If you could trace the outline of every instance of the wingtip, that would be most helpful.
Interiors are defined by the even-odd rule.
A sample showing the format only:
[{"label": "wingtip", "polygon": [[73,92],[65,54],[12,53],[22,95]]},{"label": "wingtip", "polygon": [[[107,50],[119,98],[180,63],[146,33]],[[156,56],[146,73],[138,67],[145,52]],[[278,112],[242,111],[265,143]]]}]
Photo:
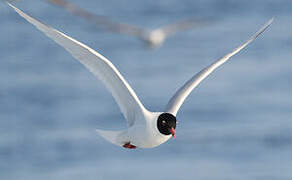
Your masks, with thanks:
[{"label": "wingtip", "polygon": [[8,1],[5,1],[10,7],[16,10],[18,9]]},{"label": "wingtip", "polygon": [[267,29],[269,28],[267,27],[271,27],[270,26],[274,20],[274,17],[273,17],[267,21],[262,27],[262,28],[255,33],[249,40],[247,44],[248,44],[255,39]]},{"label": "wingtip", "polygon": [[265,29],[270,26],[273,22],[274,21],[274,17],[273,17],[267,21],[263,27],[265,27],[262,29]]},{"label": "wingtip", "polygon": [[269,20],[264,26],[263,31],[264,31],[273,23],[274,19],[274,17],[273,17],[270,19]]},{"label": "wingtip", "polygon": [[4,1],[11,7],[13,7],[13,5],[8,1]]},{"label": "wingtip", "polygon": [[269,20],[267,24],[269,24],[269,25],[274,21],[275,17],[273,17],[270,19]]}]

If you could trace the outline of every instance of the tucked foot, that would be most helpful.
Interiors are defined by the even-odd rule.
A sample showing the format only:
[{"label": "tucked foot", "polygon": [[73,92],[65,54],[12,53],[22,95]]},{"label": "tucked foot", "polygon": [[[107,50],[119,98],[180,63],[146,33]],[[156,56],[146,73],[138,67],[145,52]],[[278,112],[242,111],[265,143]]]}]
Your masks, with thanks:
[{"label": "tucked foot", "polygon": [[131,144],[130,143],[130,142],[127,143],[122,146],[125,148],[132,149],[136,149],[136,146],[135,146]]}]

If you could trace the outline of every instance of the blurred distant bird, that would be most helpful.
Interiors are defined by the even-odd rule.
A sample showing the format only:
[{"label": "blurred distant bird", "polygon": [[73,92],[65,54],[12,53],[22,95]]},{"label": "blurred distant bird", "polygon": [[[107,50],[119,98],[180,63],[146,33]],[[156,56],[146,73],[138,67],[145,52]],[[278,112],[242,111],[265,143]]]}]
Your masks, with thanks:
[{"label": "blurred distant bird", "polygon": [[151,30],[146,29],[136,26],[112,21],[110,18],[93,14],[85,10],[80,7],[69,2],[65,0],[47,0],[47,1],[63,8],[76,15],[84,18],[96,24],[100,28],[113,32],[117,33],[124,34],[136,37],[140,39],[148,45],[148,47],[155,48],[160,47],[164,42],[166,38],[180,31],[188,30],[188,29],[196,27],[200,27],[203,25],[207,24],[207,22],[196,18],[192,18],[183,20],[177,22],[166,26]]},{"label": "blurred distant bird", "polygon": [[259,36],[263,32],[269,27],[273,20],[274,19],[269,20],[266,24],[247,41],[234,50],[205,68],[195,75],[182,86],[174,95],[170,100],[167,105],[164,112],[150,112],[145,108],[136,95],[134,91],[113,64],[103,56],[94,50],[82,43],[49,26],[46,25],[26,14],[12,5],[8,3],[17,13],[40,30],[57,43],[62,46],[86,67],[90,71],[98,78],[100,79],[111,93],[119,106],[124,116],[128,123],[128,129],[119,131],[115,131],[97,130],[98,133],[107,140],[114,144],[128,148],[133,149],[137,147],[144,148],[150,148],[155,147],[167,141],[171,136],[175,137],[176,119],[176,114],[186,98],[198,84],[217,68]]}]

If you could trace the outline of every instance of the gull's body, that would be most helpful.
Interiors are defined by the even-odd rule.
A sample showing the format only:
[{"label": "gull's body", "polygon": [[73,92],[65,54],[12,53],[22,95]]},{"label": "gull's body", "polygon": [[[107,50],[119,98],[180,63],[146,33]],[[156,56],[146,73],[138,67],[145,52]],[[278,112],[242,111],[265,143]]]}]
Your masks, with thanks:
[{"label": "gull's body", "polygon": [[104,16],[99,16],[89,12],[76,5],[69,2],[65,0],[47,0],[47,1],[65,9],[70,12],[76,15],[86,19],[96,24],[100,28],[116,33],[125,34],[131,36],[136,37],[143,41],[147,46],[152,48],[156,48],[162,45],[166,38],[180,31],[183,31],[197,26],[202,26],[205,22],[198,19],[194,18],[183,20],[155,29],[151,30],[128,24],[115,22],[109,18]]},{"label": "gull's body", "polygon": [[120,131],[111,131],[97,130],[98,133],[103,137],[112,143],[121,146],[129,142],[134,145],[141,148],[150,148],[155,147],[167,141],[171,136],[172,135],[165,135],[161,134],[157,128],[157,119],[162,112],[153,112],[145,111],[141,117],[137,117],[135,120],[135,124],[134,125],[129,127],[128,129]]},{"label": "gull's body", "polygon": [[164,112],[150,112],[145,108],[136,95],[134,91],[120,73],[110,61],[89,47],[57,30],[42,23],[26,14],[12,5],[8,3],[17,13],[40,30],[57,43],[63,47],[85,66],[90,71],[98,78],[99,78],[111,93],[119,106],[124,116],[128,123],[128,128],[124,130],[116,131],[97,130],[98,133],[107,140],[114,144],[128,148],[133,148],[137,147],[146,148],[150,148],[158,146],[166,141],[172,136],[174,136],[176,125],[176,114],[186,98],[199,83],[218,67],[228,60],[232,56],[238,52],[251,42],[269,27],[272,22],[272,19],[266,24],[247,41],[225,56],[211,64],[195,75],[180,88],[169,101]]}]

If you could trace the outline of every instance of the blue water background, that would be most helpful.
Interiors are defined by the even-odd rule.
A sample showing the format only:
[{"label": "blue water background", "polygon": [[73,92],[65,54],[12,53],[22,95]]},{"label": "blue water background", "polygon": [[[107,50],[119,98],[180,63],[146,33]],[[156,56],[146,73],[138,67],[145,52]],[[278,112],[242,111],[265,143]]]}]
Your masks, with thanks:
[{"label": "blue water background", "polygon": [[129,82],[145,106],[152,111],[162,111],[169,99],[180,86],[193,75],[204,67],[233,49],[256,31],[271,17],[275,17],[274,23],[263,35],[205,80],[186,100],[177,117],[179,122],[176,137],[156,148],[131,150],[121,148],[108,143],[95,133],[95,128],[118,129],[126,126],[125,120],[111,95],[99,81],[64,50],[21,18],[3,2],[0,3],[0,54],[0,180],[63,180],[67,179],[74,180],[194,180],[292,180],[292,20],[292,0],[256,0],[252,1],[234,0],[150,0],[146,1],[128,0],[119,1],[107,0],[71,1],[91,12],[111,17],[115,20],[151,29],[181,19],[192,17],[198,17],[213,20],[209,25],[181,33],[169,38],[161,48],[154,50],[147,49],[140,41],[134,38],[100,31],[93,25],[43,1],[25,0],[14,5],[46,23],[87,44],[111,60]]}]

